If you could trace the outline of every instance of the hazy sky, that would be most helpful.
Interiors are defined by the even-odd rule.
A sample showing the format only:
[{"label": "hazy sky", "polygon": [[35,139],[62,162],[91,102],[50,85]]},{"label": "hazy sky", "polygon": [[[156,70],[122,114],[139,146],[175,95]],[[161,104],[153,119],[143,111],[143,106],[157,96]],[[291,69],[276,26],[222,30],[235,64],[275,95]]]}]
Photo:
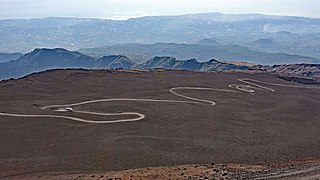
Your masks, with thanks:
[{"label": "hazy sky", "polygon": [[259,13],[266,14],[289,15],[311,17],[316,17],[320,18],[320,0],[0,0],[0,19],[15,18],[31,18],[54,17],[94,17],[101,18],[124,19],[131,17],[136,17],[150,15],[171,15],[197,13],[215,12],[230,13]]}]

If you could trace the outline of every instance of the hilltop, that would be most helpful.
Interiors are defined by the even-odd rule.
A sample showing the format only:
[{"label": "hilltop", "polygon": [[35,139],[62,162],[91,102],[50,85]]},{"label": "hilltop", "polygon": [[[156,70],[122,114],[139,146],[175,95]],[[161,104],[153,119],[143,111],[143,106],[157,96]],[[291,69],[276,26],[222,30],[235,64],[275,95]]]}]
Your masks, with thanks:
[{"label": "hilltop", "polygon": [[4,63],[0,63],[0,78],[10,78],[21,77],[27,75],[31,73],[38,72],[51,69],[68,68],[100,69],[107,68],[128,68],[132,67],[136,64],[124,56],[104,56],[97,59],[87,55],[74,51],[70,51],[61,48],[49,49],[43,48],[45,49],[36,49],[33,51],[24,55],[18,59],[14,60]]}]

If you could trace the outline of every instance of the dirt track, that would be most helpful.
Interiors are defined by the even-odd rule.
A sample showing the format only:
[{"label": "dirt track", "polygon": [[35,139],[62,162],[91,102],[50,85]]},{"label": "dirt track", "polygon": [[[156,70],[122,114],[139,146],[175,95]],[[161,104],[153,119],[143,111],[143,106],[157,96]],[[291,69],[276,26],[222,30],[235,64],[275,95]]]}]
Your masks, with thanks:
[{"label": "dirt track", "polygon": [[[192,101],[188,101],[166,100],[146,99],[120,98],[105,99],[91,100],[78,103],[61,105],[50,105],[39,108],[45,110],[50,110],[58,112],[69,112],[95,115],[106,116],[112,116],[135,115],[139,117],[137,118],[127,119],[123,119],[111,121],[99,121],[89,120],[78,118],[66,116],[57,116],[49,114],[45,115],[16,114],[6,113],[0,113],[0,116],[27,118],[58,118],[67,119],[80,122],[96,124],[107,124],[123,122],[131,122],[138,121],[144,119],[145,115],[141,114],[137,112],[115,113],[104,113],[88,111],[84,111],[74,110],[75,106],[87,105],[87,104],[108,102],[119,101],[125,102],[128,101],[142,102],[165,103],[178,103],[197,104],[201,104],[216,105],[216,103],[210,100],[201,99],[183,95],[174,91],[179,90],[198,90],[217,91],[229,93],[238,93],[235,91],[224,89],[203,88],[199,87],[174,87],[169,90],[169,92],[179,97],[190,100]],[[234,88],[244,92],[255,93],[254,89],[262,90],[265,89],[272,91],[275,90],[253,83],[247,81],[255,81],[257,80],[248,79],[244,80],[242,79],[238,79],[239,81],[251,85],[236,85],[238,84],[229,85],[230,88]],[[317,87],[305,87],[308,88],[312,88],[317,89]],[[260,83],[266,83],[264,82],[260,81]],[[295,86],[298,87],[304,87],[302,86]]]},{"label": "dirt track", "polygon": [[[93,125],[47,117],[41,118],[0,117],[0,171],[1,177],[8,177],[19,174],[39,172],[71,171],[75,172],[84,171],[115,170],[154,166],[182,164],[211,163],[255,163],[267,161],[277,161],[320,156],[320,127],[319,118],[320,96],[319,89],[291,88],[270,84],[266,87],[276,90],[274,92],[257,90],[255,94],[245,93],[232,93],[205,91],[179,90],[180,93],[186,96],[217,102],[215,107],[192,104],[181,104],[171,103],[167,104],[151,102],[105,102],[80,106],[78,111],[118,113],[127,112],[140,112],[146,116],[143,121],[103,125]],[[104,98],[129,98],[185,100],[168,92],[168,89],[175,87],[200,87],[225,89],[231,84],[237,84],[237,78],[250,78],[273,83],[295,86],[301,85],[274,78],[271,74],[220,73],[168,72],[149,72],[139,73],[99,71],[60,70],[36,74],[23,79],[0,82],[0,112],[9,112],[15,114],[45,115],[49,113],[54,115],[108,121],[116,120],[120,117],[108,117],[91,114],[75,114],[71,112],[53,112],[49,110],[41,110],[40,107],[51,104],[67,104]],[[131,115],[122,114],[123,118],[135,118]]]},{"label": "dirt track", "polygon": [[[199,91],[203,90],[212,91],[218,91],[228,93],[238,93],[235,91],[224,89],[219,89],[196,87],[174,87],[169,90],[169,92],[179,97],[190,100],[192,101],[188,101],[166,100],[146,99],[120,98],[105,99],[91,100],[78,103],[61,105],[50,105],[39,108],[45,110],[50,110],[58,112],[70,112],[82,114],[87,114],[103,116],[114,116],[135,115],[139,117],[135,118],[129,119],[124,119],[109,121],[87,120],[85,119],[66,116],[57,116],[48,114],[46,115],[15,114],[7,113],[0,113],[0,116],[27,118],[59,118],[71,120],[80,122],[96,124],[108,124],[124,122],[133,122],[143,120],[145,117],[145,115],[137,112],[113,113],[105,113],[88,111],[84,111],[74,110],[75,106],[87,105],[87,104],[108,102],[119,101],[123,102],[130,101],[138,102],[169,103],[185,103],[190,104],[217,105],[214,101],[210,100],[202,99],[197,98],[183,95],[174,91],[179,90],[195,90]],[[252,79],[244,79],[237,79],[241,82],[250,85],[238,84],[232,84],[227,87],[238,89],[238,90],[250,93],[255,93],[255,90],[268,90],[275,93],[275,90],[252,82],[256,82],[262,84],[267,84],[277,86],[292,88],[301,88],[316,89],[320,90],[320,87],[310,86],[298,86],[281,84],[271,83],[261,81]]]}]

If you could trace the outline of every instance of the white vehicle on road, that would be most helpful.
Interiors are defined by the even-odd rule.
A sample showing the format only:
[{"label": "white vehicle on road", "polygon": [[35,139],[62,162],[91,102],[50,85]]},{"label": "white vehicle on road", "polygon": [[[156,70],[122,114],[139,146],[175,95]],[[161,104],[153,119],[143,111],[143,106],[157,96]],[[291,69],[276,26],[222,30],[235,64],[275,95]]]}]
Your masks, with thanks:
[{"label": "white vehicle on road", "polygon": [[73,108],[69,107],[68,108],[67,106],[66,111],[73,112]]}]

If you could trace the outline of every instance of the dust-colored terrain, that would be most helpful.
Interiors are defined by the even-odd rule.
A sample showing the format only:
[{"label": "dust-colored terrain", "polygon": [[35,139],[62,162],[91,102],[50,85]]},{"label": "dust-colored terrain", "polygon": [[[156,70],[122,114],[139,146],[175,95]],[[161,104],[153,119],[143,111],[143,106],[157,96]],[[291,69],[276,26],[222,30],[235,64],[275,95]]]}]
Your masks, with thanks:
[{"label": "dust-colored terrain", "polygon": [[133,169],[118,171],[98,172],[88,172],[82,173],[66,172],[44,173],[14,176],[7,179],[22,179],[26,180],[30,179],[63,180],[71,179],[80,180],[102,180],[141,179],[145,180],[160,179],[187,179],[191,180],[206,179],[253,179],[257,180],[268,179],[275,179],[292,180],[296,179],[311,180],[320,179],[320,161],[315,159],[305,159],[298,161],[276,162],[271,163],[247,164],[217,164],[213,163],[209,164],[178,165],[172,166],[152,167],[139,169]]},{"label": "dust-colored terrain", "polygon": [[[180,169],[187,168],[191,178],[193,166],[183,164],[209,164],[214,163],[218,165],[197,165],[200,167],[217,168],[224,172],[225,164],[257,164],[294,160],[297,161],[312,157],[316,159],[320,156],[320,108],[320,86],[306,86],[276,78],[274,75],[262,73],[206,73],[182,71],[162,71],[144,72],[140,71],[66,70],[57,70],[32,75],[21,79],[0,82],[0,113],[28,115],[42,115],[65,116],[95,121],[113,121],[136,118],[135,114],[125,114],[113,116],[105,116],[101,113],[116,113],[136,112],[144,115],[143,120],[108,124],[93,124],[55,117],[22,117],[0,116],[0,178],[31,177],[45,178],[45,175],[60,172],[57,174],[74,174],[90,178],[93,174],[97,180],[101,175],[115,177],[107,172],[116,173],[120,170],[150,167],[180,165]],[[102,99],[146,99],[180,101],[186,101],[186,98],[180,97],[168,91],[175,87],[196,87],[228,90],[236,92],[187,89],[176,90],[184,96],[213,101],[215,105],[192,103],[128,101],[110,101],[74,106],[75,112],[54,111],[40,108],[49,105],[62,105]],[[239,81],[240,78],[256,79],[262,82],[250,82],[275,90],[273,91],[256,86],[253,94],[228,86],[233,84],[250,85]],[[317,161],[313,161],[311,165],[319,173]],[[76,113],[82,111],[100,113],[100,114]],[[308,163],[297,167],[309,169]],[[233,178],[232,171],[225,169],[229,172],[227,177]],[[130,170],[130,176],[136,174],[137,170]],[[173,167],[167,167],[168,171],[174,173]],[[144,173],[155,174],[145,168]],[[259,167],[258,165],[251,165],[249,169]],[[237,86],[241,89],[247,86]],[[268,82],[275,84],[264,84]],[[189,178],[182,176],[178,178]],[[68,176],[74,178],[79,176]]]}]

